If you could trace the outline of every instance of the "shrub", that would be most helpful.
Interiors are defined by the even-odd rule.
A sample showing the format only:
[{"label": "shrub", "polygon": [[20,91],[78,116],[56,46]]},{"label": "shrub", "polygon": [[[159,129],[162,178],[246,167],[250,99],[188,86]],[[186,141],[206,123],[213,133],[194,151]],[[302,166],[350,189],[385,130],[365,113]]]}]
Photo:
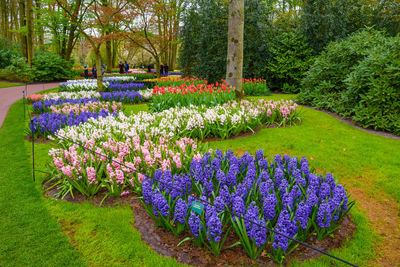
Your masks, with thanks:
[{"label": "shrub", "polygon": [[400,52],[398,45],[400,41],[400,37],[387,37],[381,32],[369,29],[364,29],[339,42],[331,43],[322,54],[318,56],[302,82],[303,86],[297,100],[301,103],[308,104],[318,108],[337,112],[340,116],[351,117],[362,126],[392,132],[400,135],[399,116],[400,112],[399,103],[400,99],[399,86]]},{"label": "shrub", "polygon": [[313,52],[311,48],[306,43],[304,38],[300,35],[293,32],[286,33],[282,33],[278,35],[276,41],[272,43],[270,50],[272,54],[272,60],[267,65],[267,69],[271,84],[273,88],[281,90],[286,93],[297,93],[299,90],[301,80],[305,75],[313,60],[312,54]]},{"label": "shrub", "polygon": [[51,52],[38,50],[32,59],[32,66],[33,76],[35,81],[51,81],[72,78],[75,72],[71,71],[72,66],[72,62],[64,60],[58,55]]},{"label": "shrub", "polygon": [[8,80],[16,80],[28,83],[32,81],[33,77],[30,66],[26,63],[26,58],[16,56],[11,58],[11,64],[4,69],[1,73],[0,77],[5,79]]}]

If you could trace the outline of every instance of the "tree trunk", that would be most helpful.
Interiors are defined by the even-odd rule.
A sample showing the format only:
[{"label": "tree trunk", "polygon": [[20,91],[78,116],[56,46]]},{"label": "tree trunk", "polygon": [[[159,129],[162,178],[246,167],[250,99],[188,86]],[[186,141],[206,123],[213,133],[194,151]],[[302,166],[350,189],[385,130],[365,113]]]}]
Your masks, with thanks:
[{"label": "tree trunk", "polygon": [[[40,22],[38,22],[37,23],[37,28],[38,34],[37,32],[38,38],[38,45],[39,47],[43,45],[44,43],[44,37],[43,28]],[[41,16],[41,10],[40,12],[41,6],[41,2],[38,0],[35,1],[36,5],[37,12],[36,15],[36,19],[39,21]]]},{"label": "tree trunk", "polygon": [[33,23],[34,25],[33,16],[33,0],[27,0],[27,53],[28,64],[32,66],[32,62],[31,62],[34,52],[34,47],[33,42],[34,36],[34,32]]},{"label": "tree trunk", "polygon": [[96,47],[95,49],[96,57],[96,61],[97,77],[97,81],[98,91],[101,92],[103,91],[103,83],[102,79],[103,77],[101,67],[101,59],[100,48],[100,44],[97,49]]},{"label": "tree trunk", "polygon": [[[26,25],[25,16],[26,18],[25,11],[25,1],[23,0],[19,0],[19,12],[20,28],[24,27]],[[23,57],[27,58],[28,54],[27,51],[27,41],[26,34],[22,32],[20,32],[21,48],[21,53]]]},{"label": "tree trunk", "polygon": [[243,96],[242,83],[243,56],[243,43],[244,21],[244,0],[229,0],[228,33],[227,65],[226,72],[226,79],[227,83],[235,88],[237,97]]},{"label": "tree trunk", "polygon": [[111,40],[107,39],[105,44],[106,46],[106,61],[107,67],[106,71],[107,73],[111,73],[112,71],[112,44]]},{"label": "tree trunk", "polygon": [[118,47],[118,41],[116,40],[112,40],[112,61],[111,61],[112,63],[110,67],[112,72],[112,68],[115,66],[116,66],[118,55],[117,57]]},{"label": "tree trunk", "polygon": [[77,0],[75,6],[73,13],[72,21],[71,22],[71,26],[69,32],[67,47],[65,58],[66,60],[70,60],[71,55],[74,47],[75,42],[74,42],[76,38],[75,34],[77,27],[77,23],[76,18],[78,18],[79,12],[82,2],[82,0]]}]

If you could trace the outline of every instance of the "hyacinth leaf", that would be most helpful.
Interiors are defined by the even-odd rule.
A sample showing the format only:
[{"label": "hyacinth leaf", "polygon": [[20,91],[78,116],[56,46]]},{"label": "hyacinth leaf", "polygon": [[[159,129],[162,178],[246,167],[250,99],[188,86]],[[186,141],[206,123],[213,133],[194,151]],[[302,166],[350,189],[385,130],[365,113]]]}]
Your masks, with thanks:
[{"label": "hyacinth leaf", "polygon": [[187,237],[185,238],[178,243],[177,246],[178,247],[184,243],[184,242],[189,241],[194,239],[190,237]]}]

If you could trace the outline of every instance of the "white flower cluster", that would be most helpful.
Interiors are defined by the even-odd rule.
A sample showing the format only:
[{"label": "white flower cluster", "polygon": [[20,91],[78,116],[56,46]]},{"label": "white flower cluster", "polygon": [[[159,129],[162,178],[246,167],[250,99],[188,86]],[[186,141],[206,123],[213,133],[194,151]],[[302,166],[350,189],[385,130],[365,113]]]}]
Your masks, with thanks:
[{"label": "white flower cluster", "polygon": [[77,92],[69,92],[51,93],[45,94],[43,98],[45,100],[51,99],[55,100],[62,99],[71,99],[90,98],[100,98],[101,96],[99,92],[97,91],[79,91]]},{"label": "white flower cluster", "polygon": [[[129,116],[125,116],[121,111],[117,117],[111,116],[96,119],[92,118],[86,123],[76,126],[69,126],[58,131],[57,135],[69,138],[75,141],[86,142],[92,138],[96,140],[106,140],[110,137],[124,140],[124,139],[147,134],[154,137],[162,136],[177,137],[194,137],[205,138],[209,136],[228,136],[231,134],[239,134],[231,129],[242,129],[238,132],[248,131],[248,128],[254,128],[262,124],[269,124],[276,123],[284,119],[280,114],[280,107],[287,107],[291,112],[295,112],[297,106],[295,103],[281,100],[276,102],[263,100],[253,101],[242,100],[240,103],[232,101],[225,104],[207,108],[203,106],[194,106],[179,108],[173,108],[156,113],[142,112]],[[199,134],[192,134],[196,130]],[[221,130],[226,132],[221,134]]]}]

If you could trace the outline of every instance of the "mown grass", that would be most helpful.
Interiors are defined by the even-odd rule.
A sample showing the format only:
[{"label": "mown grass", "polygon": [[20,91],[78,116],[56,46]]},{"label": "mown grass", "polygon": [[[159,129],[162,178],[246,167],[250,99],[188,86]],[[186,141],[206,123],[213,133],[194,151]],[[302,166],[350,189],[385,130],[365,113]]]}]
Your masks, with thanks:
[{"label": "mown grass", "polygon": [[11,87],[21,86],[25,84],[18,83],[4,82],[0,82],[0,88],[4,88]]},{"label": "mown grass", "polygon": [[[157,266],[162,264],[168,266],[178,265],[176,260],[160,256],[145,245],[136,229],[132,226],[134,219],[131,209],[123,206],[100,208],[88,203],[77,204],[40,197],[42,174],[37,172],[38,181],[35,185],[31,178],[28,155],[31,149],[31,143],[23,140],[22,108],[14,104],[0,133],[0,150],[4,159],[0,163],[0,182],[1,232],[4,237],[0,238],[0,265],[44,265],[57,265],[62,259],[63,265],[93,265],[98,266],[113,265]],[[382,190],[395,196],[398,201],[400,197],[398,180],[400,169],[398,159],[400,155],[399,141],[372,135],[340,122],[326,114],[313,110],[303,108],[303,123],[299,126],[285,128],[263,129],[255,135],[249,137],[208,143],[211,148],[230,149],[240,153],[245,151],[254,152],[258,149],[264,149],[265,154],[273,156],[278,153],[301,157],[306,156],[309,160],[311,166],[322,172],[332,171],[341,183],[362,187],[365,191]],[[376,238],[363,212],[357,207],[350,213],[357,226],[357,230],[351,241],[347,241],[344,247],[330,252],[360,266],[367,264],[374,255],[372,246]],[[35,153],[36,167],[43,171],[50,158],[46,155],[52,144],[35,144]],[[325,256],[302,264],[302,266],[330,266],[331,259]],[[147,109],[146,104],[125,106],[125,113],[129,115]],[[6,230],[13,225],[13,216],[21,213],[25,216],[18,216],[19,229],[14,231]],[[292,99],[294,95],[275,95],[266,99]],[[36,248],[33,255],[29,252],[32,247]],[[31,225],[36,225],[37,231],[33,230]],[[4,158],[6,153],[14,156]],[[300,263],[293,263],[296,267]]]}]

